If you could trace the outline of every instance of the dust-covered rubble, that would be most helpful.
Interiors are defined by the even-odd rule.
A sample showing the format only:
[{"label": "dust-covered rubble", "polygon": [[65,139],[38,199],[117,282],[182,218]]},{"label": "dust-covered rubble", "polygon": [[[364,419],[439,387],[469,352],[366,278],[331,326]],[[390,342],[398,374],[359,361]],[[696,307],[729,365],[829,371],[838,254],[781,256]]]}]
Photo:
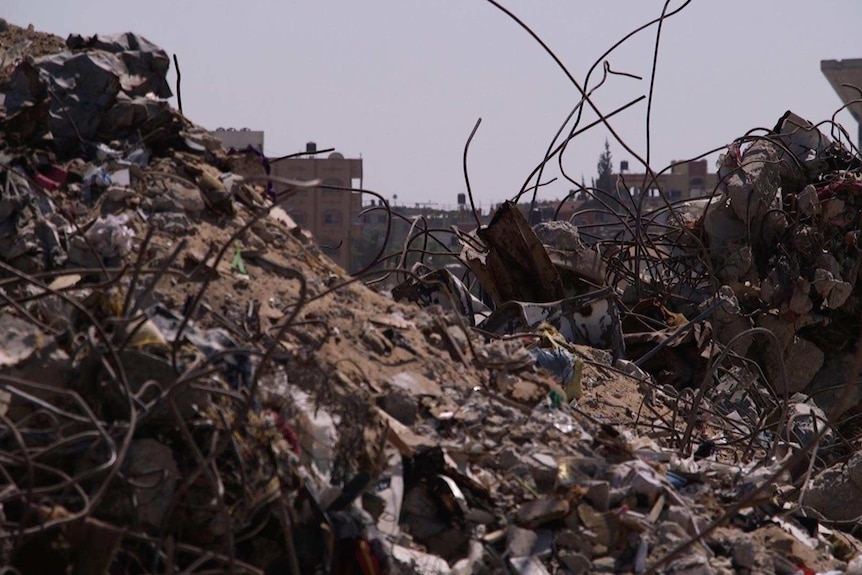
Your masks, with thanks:
[{"label": "dust-covered rubble", "polygon": [[722,159],[720,188],[708,199],[689,203],[675,228],[674,257],[689,264],[687,283],[676,283],[665,249],[644,248],[658,265],[627,267],[628,249],[585,244],[570,223],[552,222],[532,228],[513,203],[503,204],[488,225],[460,236],[466,276],[419,266],[401,270],[391,292],[370,287],[335,266],[281,208],[295,191],[317,183],[280,181],[280,194],[270,194],[253,153],[233,155],[168,104],[167,53],[136,34],[59,39],[4,24],[0,30],[3,108],[0,123],[0,561],[20,573],[363,573],[647,573],[850,573],[858,571],[862,547],[857,535],[858,393],[859,241],[862,176],[860,159],[791,112],[766,136],[734,142]]}]

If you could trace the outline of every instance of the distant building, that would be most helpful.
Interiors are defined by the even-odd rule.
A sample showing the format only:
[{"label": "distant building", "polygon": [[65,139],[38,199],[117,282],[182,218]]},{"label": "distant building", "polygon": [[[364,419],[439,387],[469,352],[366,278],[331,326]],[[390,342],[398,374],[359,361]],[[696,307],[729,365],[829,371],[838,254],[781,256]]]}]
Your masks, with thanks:
[{"label": "distant building", "polygon": [[239,150],[252,146],[261,151],[263,150],[264,142],[264,131],[251,130],[247,128],[238,129],[230,128],[219,128],[209,133],[220,139],[223,143],[224,147],[228,149],[233,148]]},{"label": "distant building", "polygon": [[575,206],[577,213],[572,217],[566,218],[561,215],[560,219],[569,219],[585,233],[586,237],[601,238],[617,237],[623,229],[620,216],[624,219],[634,212],[636,206],[641,205],[645,213],[665,206],[665,201],[662,197],[662,192],[669,203],[675,203],[712,195],[718,186],[718,174],[709,172],[706,158],[687,162],[673,162],[671,168],[653,178],[643,173],[631,173],[627,171],[628,162],[621,162],[620,171],[612,176],[616,184],[616,192],[608,193],[595,191],[593,195],[582,192],[575,193]]},{"label": "distant building", "polygon": [[[317,150],[316,143],[308,142],[305,154],[271,160],[272,175],[284,178],[306,181],[320,179],[321,187],[298,191],[285,203],[284,208],[297,224],[311,233],[326,254],[346,270],[350,270],[352,242],[360,234],[359,215],[362,208],[362,198],[359,192],[348,191],[342,188],[360,188],[363,174],[362,159],[347,159],[340,153],[334,152],[323,158],[315,157]],[[277,190],[283,190],[286,186],[276,185]]]},{"label": "distant building", "polygon": [[[698,198],[713,193],[718,183],[718,176],[714,173],[708,173],[706,159],[678,163],[672,162],[672,169],[657,176],[655,181],[643,173],[628,173],[622,172],[615,175],[619,195],[624,198],[628,194],[637,201],[645,194],[646,199],[661,202],[659,188],[663,191],[669,201],[673,202]],[[640,188],[645,185],[645,189]]]},{"label": "distant building", "polygon": [[[433,269],[458,263],[456,259],[442,254],[449,253],[460,254],[461,246],[452,228],[467,233],[477,228],[477,217],[482,225],[489,224],[491,212],[477,208],[476,216],[468,205],[464,194],[457,194],[458,205],[434,203],[418,203],[413,207],[401,205],[390,205],[391,217],[380,200],[372,200],[364,206],[361,222],[362,248],[355,253],[353,265],[355,271],[370,263],[379,252],[389,224],[388,240],[384,254],[401,254],[411,233],[418,238],[412,242],[405,267],[409,269],[411,264],[422,259]],[[381,267],[395,268],[399,258],[390,258]],[[427,227],[436,239],[425,238],[423,230]],[[412,250],[423,250],[424,255]]]},{"label": "distant building", "polygon": [[576,194],[573,194],[563,200],[538,200],[535,205],[532,205],[532,214],[530,213],[531,203],[528,201],[523,201],[517,204],[517,207],[532,226],[543,222],[547,222],[555,220],[564,221],[570,221],[575,213],[583,207],[586,202],[581,199],[574,199]]},{"label": "distant building", "polygon": [[860,100],[859,89],[862,85],[862,58],[834,60],[821,60],[821,70],[846,107],[849,112],[857,123],[857,146],[862,148],[862,100]]}]

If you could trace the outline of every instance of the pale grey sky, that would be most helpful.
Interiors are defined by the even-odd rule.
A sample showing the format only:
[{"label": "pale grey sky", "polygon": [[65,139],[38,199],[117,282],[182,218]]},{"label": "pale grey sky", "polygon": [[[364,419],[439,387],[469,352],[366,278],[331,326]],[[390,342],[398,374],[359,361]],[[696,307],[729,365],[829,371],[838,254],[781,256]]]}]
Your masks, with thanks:
[{"label": "pale grey sky", "polygon": [[[484,120],[471,146],[469,169],[475,197],[485,207],[515,194],[544,154],[554,134],[580,95],[551,58],[520,27],[485,0],[248,0],[244,2],[215,0],[0,0],[0,14],[12,23],[62,35],[136,31],[180,58],[182,93],[186,116],[203,126],[264,129],[266,153],[275,156],[302,150],[307,140],[365,159],[365,186],[403,203],[430,202],[454,205],[457,193],[465,191],[461,160],[464,143],[478,116]],[[656,169],[726,143],[755,127],[771,127],[787,108],[815,122],[828,119],[841,103],[819,70],[819,60],[862,57],[862,2],[855,0],[695,0],[680,13],[664,22],[652,112],[652,167]],[[502,0],[546,41],[580,83],[594,61],[624,34],[661,14],[662,0]],[[642,81],[613,75],[593,99],[604,114],[648,91],[656,28],[651,27],[608,56],[612,69],[642,76]],[[615,166],[627,158],[633,171],[639,166],[600,125],[573,140],[564,158],[567,173],[578,179],[593,177],[605,137],[609,137]],[[646,100],[610,120],[615,129],[638,154],[644,155]],[[563,197],[571,186],[561,180],[540,191],[547,198]],[[855,138],[856,125],[844,111],[837,118]],[[596,118],[591,111],[584,115],[584,125]],[[544,178],[559,175],[551,168]],[[601,77],[599,67],[591,85]]]}]

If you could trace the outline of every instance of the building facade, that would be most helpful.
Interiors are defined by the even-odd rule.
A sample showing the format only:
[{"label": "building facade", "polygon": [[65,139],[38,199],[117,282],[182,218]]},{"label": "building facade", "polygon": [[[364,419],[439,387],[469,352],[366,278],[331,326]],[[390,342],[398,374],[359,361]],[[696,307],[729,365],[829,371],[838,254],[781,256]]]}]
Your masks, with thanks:
[{"label": "building facade", "polygon": [[576,213],[567,217],[560,213],[560,219],[569,219],[582,230],[584,239],[588,242],[603,238],[616,237],[624,230],[621,220],[634,212],[636,206],[641,205],[644,213],[666,206],[663,196],[670,202],[675,203],[710,196],[715,192],[719,182],[717,173],[709,173],[706,159],[685,162],[672,162],[670,169],[656,176],[655,180],[643,173],[627,173],[627,162],[622,162],[620,171],[612,175],[616,188],[614,192],[595,191],[592,195],[577,191],[572,206]]},{"label": "building facade", "polygon": [[615,175],[619,195],[623,197],[628,194],[637,201],[646,193],[646,199],[661,202],[659,189],[664,192],[669,201],[673,202],[683,200],[694,199],[712,194],[718,183],[718,174],[708,172],[706,159],[685,162],[673,162],[671,170],[658,175],[654,183],[645,173],[628,173],[622,172]]},{"label": "building facade", "polygon": [[[320,180],[321,186],[295,192],[283,206],[286,212],[304,229],[309,231],[327,255],[347,271],[351,268],[352,241],[360,235],[359,214],[362,208],[361,194],[343,188],[360,188],[363,171],[361,159],[348,159],[338,152],[331,153],[326,157],[316,157],[316,145],[310,141],[306,148],[307,154],[271,160],[272,175],[301,181]],[[286,189],[284,185],[276,185],[277,192]]]},{"label": "building facade", "polygon": [[226,149],[232,149],[241,150],[251,146],[262,152],[264,145],[264,131],[252,130],[245,128],[240,129],[228,128],[219,128],[209,133],[222,141],[223,145]]}]

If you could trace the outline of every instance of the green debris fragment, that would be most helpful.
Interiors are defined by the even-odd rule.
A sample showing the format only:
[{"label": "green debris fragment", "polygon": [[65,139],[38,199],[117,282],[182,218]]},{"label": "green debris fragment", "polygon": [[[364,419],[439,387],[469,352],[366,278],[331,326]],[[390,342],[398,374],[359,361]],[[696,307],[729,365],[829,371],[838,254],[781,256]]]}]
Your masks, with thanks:
[{"label": "green debris fragment", "polygon": [[565,398],[563,397],[561,393],[556,390],[552,389],[549,393],[550,402],[552,407],[556,409],[560,408]]},{"label": "green debris fragment", "polygon": [[243,261],[241,253],[242,247],[240,243],[236,241],[235,246],[235,253],[231,265],[231,269],[237,271],[243,275],[249,275]]},{"label": "green debris fragment", "polygon": [[514,479],[526,490],[532,495],[539,499],[540,495],[537,489],[527,483],[517,476],[513,476]]}]

